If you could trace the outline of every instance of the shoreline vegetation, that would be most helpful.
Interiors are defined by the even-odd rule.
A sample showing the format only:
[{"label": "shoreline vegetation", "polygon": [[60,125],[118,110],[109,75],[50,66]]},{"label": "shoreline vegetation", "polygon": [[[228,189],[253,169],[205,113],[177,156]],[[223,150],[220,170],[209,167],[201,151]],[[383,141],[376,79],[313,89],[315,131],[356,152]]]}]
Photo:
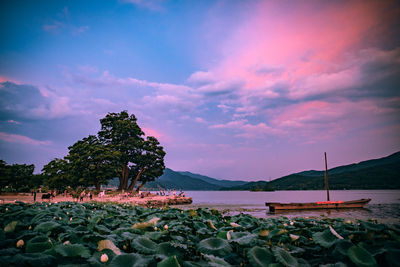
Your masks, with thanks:
[{"label": "shoreline vegetation", "polygon": [[169,207],[157,208],[147,208],[123,203],[101,202],[77,202],[39,203],[29,204],[18,201],[12,204],[4,204],[0,206],[0,261],[7,266],[53,266],[63,264],[101,266],[107,265],[120,266],[258,266],[398,266],[400,245],[400,225],[379,223],[375,220],[350,220],[339,218],[294,218],[280,217],[264,219],[245,214],[225,216],[216,210],[203,208],[184,210]]}]

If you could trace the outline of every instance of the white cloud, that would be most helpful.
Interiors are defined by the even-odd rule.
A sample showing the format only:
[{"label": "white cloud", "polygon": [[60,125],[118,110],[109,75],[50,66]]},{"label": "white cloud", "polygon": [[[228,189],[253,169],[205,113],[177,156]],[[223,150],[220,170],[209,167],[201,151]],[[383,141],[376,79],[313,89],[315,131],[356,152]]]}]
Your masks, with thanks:
[{"label": "white cloud", "polygon": [[52,143],[49,141],[42,141],[36,140],[26,136],[14,134],[10,134],[2,132],[0,132],[0,140],[6,141],[6,142],[23,144],[38,145],[49,145]]}]

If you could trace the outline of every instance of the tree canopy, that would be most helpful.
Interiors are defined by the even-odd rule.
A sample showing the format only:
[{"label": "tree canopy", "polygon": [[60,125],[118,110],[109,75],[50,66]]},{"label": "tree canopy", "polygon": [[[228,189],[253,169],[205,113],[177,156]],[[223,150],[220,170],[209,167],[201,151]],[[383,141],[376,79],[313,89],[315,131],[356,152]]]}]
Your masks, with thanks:
[{"label": "tree canopy", "polygon": [[108,113],[105,117],[100,120],[101,128],[97,135],[90,135],[70,146],[68,155],[61,159],[55,159],[48,164],[43,169],[43,173],[46,178],[46,185],[55,188],[62,189],[66,186],[76,187],[80,186],[84,187],[91,186],[95,186],[99,190],[101,184],[107,184],[109,180],[115,177],[119,177],[121,190],[133,190],[137,182],[140,181],[139,190],[147,181],[152,181],[162,175],[165,168],[164,161],[165,152],[163,148],[155,137],[145,135],[137,123],[137,119],[133,114],[129,115],[127,111],[123,111],[119,113]]},{"label": "tree canopy", "polygon": [[33,164],[27,165],[29,164],[15,164],[9,165],[4,161],[0,159],[0,186],[3,191],[7,186],[10,191],[22,191],[26,192],[30,191],[33,187],[39,187],[42,181],[41,176],[33,174],[35,166]]}]

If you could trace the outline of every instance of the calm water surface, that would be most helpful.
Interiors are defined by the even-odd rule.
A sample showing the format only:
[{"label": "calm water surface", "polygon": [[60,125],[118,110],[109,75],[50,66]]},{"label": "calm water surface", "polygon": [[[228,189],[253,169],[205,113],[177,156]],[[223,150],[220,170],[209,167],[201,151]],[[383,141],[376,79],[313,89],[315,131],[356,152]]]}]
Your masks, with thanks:
[{"label": "calm water surface", "polygon": [[400,223],[400,190],[330,190],[330,201],[340,200],[345,201],[366,198],[372,198],[371,202],[362,209],[336,210],[293,211],[280,212],[275,214],[269,212],[268,207],[265,206],[265,202],[303,202],[326,201],[326,191],[322,190],[311,190],[309,191],[285,191],[263,192],[235,191],[189,191],[185,192],[187,196],[192,197],[194,203],[190,206],[178,206],[184,209],[202,207],[215,208],[229,215],[233,215],[241,212],[250,214],[254,216],[267,218],[278,216],[295,217],[316,216],[339,217],[358,219],[367,219],[371,218],[383,221]]}]

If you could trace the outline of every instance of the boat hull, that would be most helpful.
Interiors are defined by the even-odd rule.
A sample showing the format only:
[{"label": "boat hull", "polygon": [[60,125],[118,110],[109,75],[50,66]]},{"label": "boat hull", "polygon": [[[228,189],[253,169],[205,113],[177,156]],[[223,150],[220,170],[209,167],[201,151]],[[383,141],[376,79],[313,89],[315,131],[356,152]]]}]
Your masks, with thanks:
[{"label": "boat hull", "polygon": [[345,201],[331,201],[321,202],[299,203],[288,203],[268,202],[264,204],[269,207],[270,212],[281,210],[301,210],[324,209],[338,209],[359,208],[363,208],[366,204],[370,202],[371,199],[359,199],[361,200]]}]

